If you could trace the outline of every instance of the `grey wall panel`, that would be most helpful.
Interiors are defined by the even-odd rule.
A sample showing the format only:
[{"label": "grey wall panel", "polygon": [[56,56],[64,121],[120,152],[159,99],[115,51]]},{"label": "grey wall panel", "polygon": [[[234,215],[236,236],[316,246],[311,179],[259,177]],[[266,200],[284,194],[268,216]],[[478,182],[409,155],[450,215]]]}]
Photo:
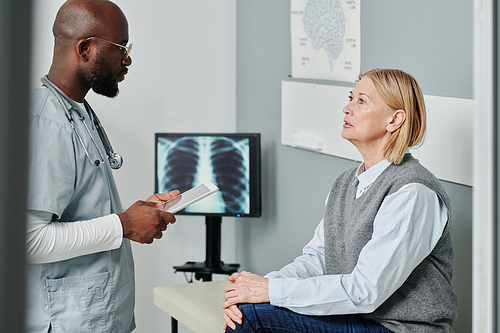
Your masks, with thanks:
[{"label": "grey wall panel", "polygon": [[0,268],[0,330],[4,332],[23,332],[24,326],[24,284],[25,262],[25,223],[27,144],[28,140],[27,121],[29,106],[29,89],[31,6],[31,0],[12,1],[0,0],[0,7],[0,89]]}]

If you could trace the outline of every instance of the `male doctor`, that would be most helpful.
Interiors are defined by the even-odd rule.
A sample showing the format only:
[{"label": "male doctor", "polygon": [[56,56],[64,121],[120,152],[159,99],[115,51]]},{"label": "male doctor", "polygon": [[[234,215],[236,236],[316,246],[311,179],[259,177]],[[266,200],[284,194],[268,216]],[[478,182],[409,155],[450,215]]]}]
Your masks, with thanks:
[{"label": "male doctor", "polygon": [[[27,209],[28,292],[27,332],[131,332],[135,329],[134,310],[134,268],[130,240],[142,243],[152,243],[154,239],[161,238],[169,223],[175,223],[175,216],[155,208],[158,203],[177,195],[178,191],[154,195],[145,201],[138,201],[125,211],[123,210],[103,143],[98,133],[94,114],[84,99],[89,90],[108,97],[115,97],[118,93],[118,83],[124,79],[131,64],[127,19],[118,6],[108,0],[67,0],[58,11],[53,27],[55,44],[53,61],[43,86],[34,91],[30,121],[30,154],[29,191]],[[74,119],[75,130],[66,116],[67,109]],[[62,97],[53,86],[59,88],[72,102]]]}]

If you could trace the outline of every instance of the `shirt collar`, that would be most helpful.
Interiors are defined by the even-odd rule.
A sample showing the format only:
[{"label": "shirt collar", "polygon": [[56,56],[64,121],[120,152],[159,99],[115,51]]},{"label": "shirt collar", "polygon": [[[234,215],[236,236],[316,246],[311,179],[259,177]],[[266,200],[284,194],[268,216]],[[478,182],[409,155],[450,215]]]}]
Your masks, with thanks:
[{"label": "shirt collar", "polygon": [[366,171],[363,163],[359,166],[357,171],[357,175],[354,180],[353,185],[358,187],[356,198],[357,198],[364,194],[366,191],[373,183],[377,178],[391,163],[385,159]]},{"label": "shirt collar", "polygon": [[[359,183],[365,184],[366,186],[370,186],[376,179],[391,163],[385,159],[368,170],[365,170],[364,162],[360,164],[357,170],[355,178],[353,182],[353,186],[355,186]],[[405,150],[405,155],[410,153],[409,149]]]}]

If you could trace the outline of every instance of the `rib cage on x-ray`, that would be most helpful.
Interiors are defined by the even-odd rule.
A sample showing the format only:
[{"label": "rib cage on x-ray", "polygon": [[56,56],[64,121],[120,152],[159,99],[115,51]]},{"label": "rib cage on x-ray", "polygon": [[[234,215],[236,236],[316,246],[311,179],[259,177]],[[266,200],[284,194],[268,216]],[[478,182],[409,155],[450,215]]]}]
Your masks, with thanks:
[{"label": "rib cage on x-ray", "polygon": [[[160,191],[166,191],[178,189],[182,192],[207,180],[211,180],[214,184],[218,186],[220,191],[208,198],[212,201],[209,213],[237,213],[248,214],[250,201],[249,186],[249,140],[245,138],[240,139],[236,138],[204,136],[189,136],[177,138],[161,138],[158,144],[162,151],[161,157],[165,160],[158,163],[164,167],[158,169],[158,175],[160,182]],[[186,208],[185,212],[194,212],[195,205]]]}]

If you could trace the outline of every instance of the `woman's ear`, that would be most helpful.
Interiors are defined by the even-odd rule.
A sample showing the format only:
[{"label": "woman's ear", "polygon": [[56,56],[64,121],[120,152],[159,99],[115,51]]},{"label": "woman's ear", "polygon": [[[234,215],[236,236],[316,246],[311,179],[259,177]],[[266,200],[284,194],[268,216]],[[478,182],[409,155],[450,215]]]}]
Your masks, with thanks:
[{"label": "woman's ear", "polygon": [[90,56],[90,42],[84,38],[77,43],[77,51],[78,57],[85,61],[85,62],[89,60]]},{"label": "woman's ear", "polygon": [[387,126],[387,131],[391,133],[395,131],[400,128],[405,121],[406,117],[406,111],[402,109],[397,109],[392,115]]}]

